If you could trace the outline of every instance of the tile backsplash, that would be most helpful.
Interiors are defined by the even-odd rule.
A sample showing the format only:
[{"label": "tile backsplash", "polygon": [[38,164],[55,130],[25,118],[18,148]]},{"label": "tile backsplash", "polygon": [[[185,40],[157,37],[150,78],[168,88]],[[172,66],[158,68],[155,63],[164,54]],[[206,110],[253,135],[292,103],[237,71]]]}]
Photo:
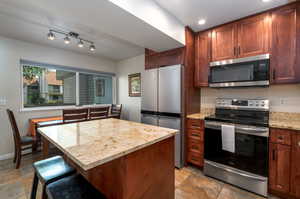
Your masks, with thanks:
[{"label": "tile backsplash", "polygon": [[201,108],[215,108],[215,102],[216,98],[265,98],[270,100],[270,108],[272,112],[296,112],[300,113],[300,84],[292,84],[288,85],[273,85],[269,87],[265,88],[223,88],[219,89],[207,88],[201,88]]}]

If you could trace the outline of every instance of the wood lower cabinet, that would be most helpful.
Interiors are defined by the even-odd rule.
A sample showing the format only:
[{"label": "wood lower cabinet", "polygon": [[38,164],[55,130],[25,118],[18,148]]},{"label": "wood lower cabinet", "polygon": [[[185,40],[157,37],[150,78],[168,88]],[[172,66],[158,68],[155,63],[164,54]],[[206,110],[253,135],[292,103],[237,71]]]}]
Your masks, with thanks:
[{"label": "wood lower cabinet", "polygon": [[292,157],[291,174],[291,191],[292,195],[298,198],[300,198],[300,132],[296,133],[298,134],[293,134],[292,139]]},{"label": "wood lower cabinet", "polygon": [[290,171],[291,157],[290,159],[291,151],[291,147],[286,145],[278,144],[274,143],[270,143],[269,150],[270,148],[269,155],[269,164],[270,162],[269,172],[270,188],[274,190],[279,191],[283,193],[289,193],[290,189]]},{"label": "wood lower cabinet", "polygon": [[195,86],[198,87],[207,87],[208,85],[209,71],[209,63],[211,60],[211,31],[200,32],[196,37],[195,46]]},{"label": "wood lower cabinet", "polygon": [[187,150],[187,162],[200,167],[203,167],[204,161],[204,122],[203,120],[193,119],[187,119],[187,131],[186,135],[187,145],[186,144]]},{"label": "wood lower cabinet", "polygon": [[270,141],[269,148],[269,186],[270,192],[283,198],[300,198],[300,131],[287,130],[281,129],[271,129]]},{"label": "wood lower cabinet", "polygon": [[300,59],[299,55],[300,51],[300,20],[299,16],[300,12],[299,8],[300,8],[299,4],[293,4],[286,6],[272,12],[272,45],[271,68],[272,66],[271,79],[273,84],[292,83],[296,83],[300,82]]}]

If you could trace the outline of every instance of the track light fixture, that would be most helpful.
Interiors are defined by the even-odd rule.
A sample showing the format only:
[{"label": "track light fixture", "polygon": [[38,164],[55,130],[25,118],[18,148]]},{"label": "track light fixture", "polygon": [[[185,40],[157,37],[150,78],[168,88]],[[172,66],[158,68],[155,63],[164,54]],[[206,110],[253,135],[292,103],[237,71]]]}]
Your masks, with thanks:
[{"label": "track light fixture", "polygon": [[78,47],[81,48],[85,47],[84,46],[84,44],[82,40],[80,39],[78,43]]},{"label": "track light fixture", "polygon": [[64,39],[64,43],[67,44],[69,44],[71,41],[69,37],[70,36],[66,36]]},{"label": "track light fixture", "polygon": [[50,40],[54,40],[55,38],[55,36],[53,32],[52,31],[48,31],[50,32],[47,34],[48,39]]},{"label": "track light fixture", "polygon": [[92,51],[95,51],[96,48],[93,43],[92,43],[89,48],[91,52]]},{"label": "track light fixture", "polygon": [[65,36],[64,38],[64,42],[65,44],[69,44],[71,42],[71,38],[78,40],[78,47],[83,48],[85,43],[90,43],[89,50],[92,51],[92,52],[96,50],[96,48],[94,44],[94,42],[81,38],[78,33],[72,32],[65,32],[63,31],[50,29],[48,34],[47,35],[48,39],[50,40],[54,40],[55,38],[54,32],[55,33],[60,34]]}]

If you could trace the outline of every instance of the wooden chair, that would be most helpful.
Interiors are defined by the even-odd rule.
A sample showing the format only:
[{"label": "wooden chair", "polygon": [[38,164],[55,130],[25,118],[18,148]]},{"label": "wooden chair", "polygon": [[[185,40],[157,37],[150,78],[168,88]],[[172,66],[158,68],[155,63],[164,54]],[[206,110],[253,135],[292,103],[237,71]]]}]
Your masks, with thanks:
[{"label": "wooden chair", "polygon": [[7,112],[11,126],[13,132],[15,149],[14,154],[14,158],[13,162],[16,163],[16,169],[19,169],[21,161],[22,153],[22,151],[29,149],[32,149],[32,153],[33,152],[37,150],[37,146],[35,138],[28,136],[20,136],[20,133],[13,113],[11,110],[7,109]]},{"label": "wooden chair", "polygon": [[94,108],[89,108],[89,118],[90,120],[103,119],[108,118],[109,111],[109,107],[98,107]]},{"label": "wooden chair", "polygon": [[122,108],[122,104],[116,105],[118,104],[112,104],[111,107],[111,117],[114,118],[120,119],[121,115]]},{"label": "wooden chair", "polygon": [[84,109],[69,109],[63,110],[63,123],[70,123],[86,121],[88,120],[88,109],[86,108],[82,108]]}]

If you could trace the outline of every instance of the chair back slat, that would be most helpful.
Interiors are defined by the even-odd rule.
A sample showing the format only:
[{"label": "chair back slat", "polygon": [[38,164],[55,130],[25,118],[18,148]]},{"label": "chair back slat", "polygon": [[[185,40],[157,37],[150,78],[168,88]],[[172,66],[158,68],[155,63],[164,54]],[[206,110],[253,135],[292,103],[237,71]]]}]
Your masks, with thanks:
[{"label": "chair back slat", "polygon": [[112,104],[111,107],[111,114],[117,116],[119,118],[120,118],[122,109],[122,104]]},{"label": "chair back slat", "polygon": [[7,109],[7,112],[11,126],[13,132],[14,140],[16,144],[20,144],[21,140],[20,134],[18,129],[17,125],[13,112],[11,110]]},{"label": "chair back slat", "polygon": [[82,109],[69,109],[63,110],[63,123],[68,123],[79,122],[88,120],[88,109],[86,108]]},{"label": "chair back slat", "polygon": [[89,119],[91,120],[100,119],[104,119],[108,117],[109,111],[109,107],[99,107],[95,108],[90,108],[89,111]]}]

